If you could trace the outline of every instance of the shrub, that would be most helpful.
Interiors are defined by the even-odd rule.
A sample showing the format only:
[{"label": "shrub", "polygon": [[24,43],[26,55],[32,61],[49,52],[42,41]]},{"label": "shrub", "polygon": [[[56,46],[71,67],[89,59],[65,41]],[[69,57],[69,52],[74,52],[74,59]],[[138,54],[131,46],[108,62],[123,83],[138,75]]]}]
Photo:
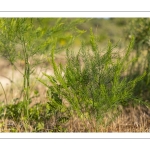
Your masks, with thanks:
[{"label": "shrub", "polygon": [[150,35],[150,19],[148,18],[139,18],[135,19],[132,19],[132,20],[129,25],[128,28],[128,36],[130,37],[134,36],[135,38],[134,48],[136,49],[141,47],[144,48],[148,48],[150,47],[150,43],[149,39]]},{"label": "shrub", "polygon": [[64,101],[68,103],[68,107],[67,105],[66,108],[70,109],[71,112],[76,114],[80,117],[89,118],[94,117],[98,121],[102,120],[107,113],[117,109],[119,105],[125,105],[137,99],[135,99],[132,94],[133,90],[137,82],[144,76],[140,76],[132,81],[127,79],[126,77],[122,77],[122,75],[129,65],[126,61],[129,55],[133,45],[133,39],[130,43],[126,51],[125,56],[122,58],[116,53],[113,51],[116,46],[112,46],[110,42],[108,44],[106,50],[99,50],[96,40],[92,32],[90,37],[91,45],[91,49],[86,49],[86,46],[83,44],[80,50],[76,54],[72,51],[68,50],[66,51],[67,57],[67,63],[65,67],[61,65],[57,66],[54,60],[54,50],[52,53],[52,63],[54,71],[54,76],[49,76],[51,75],[43,74],[49,79],[49,83],[40,80],[44,85],[48,87],[48,91],[50,94],[48,95],[50,103],[54,106],[54,104],[60,107],[66,106],[63,104]]},{"label": "shrub", "polygon": [[[147,99],[146,100],[150,98],[150,91],[148,90],[150,87],[150,19],[148,18],[138,18],[136,19],[132,19],[132,20],[128,27],[127,34],[128,32],[128,37],[130,37],[134,36],[135,39],[134,48],[136,54],[137,60],[138,60],[143,57],[143,58],[139,63],[138,61],[133,64],[131,70],[132,75],[135,77],[139,75],[144,70],[146,71],[146,75],[138,84],[135,89],[135,94],[142,94],[143,99]],[[143,56],[143,53],[141,52],[145,51],[144,53],[146,53],[146,56]],[[138,64],[138,67],[135,66]]]}]

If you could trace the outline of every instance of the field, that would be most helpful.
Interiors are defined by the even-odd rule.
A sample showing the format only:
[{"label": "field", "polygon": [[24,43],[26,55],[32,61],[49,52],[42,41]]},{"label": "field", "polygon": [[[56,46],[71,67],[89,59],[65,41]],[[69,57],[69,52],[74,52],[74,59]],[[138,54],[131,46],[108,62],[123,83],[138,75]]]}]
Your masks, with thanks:
[{"label": "field", "polygon": [[[150,93],[149,89],[150,85],[149,50],[149,45],[146,37],[149,37],[149,19],[130,19],[126,18],[94,19],[36,19],[27,18],[17,19],[11,19],[0,19],[0,36],[1,40],[0,45],[0,112],[0,132],[150,132]],[[133,28],[135,22],[137,26]]]}]

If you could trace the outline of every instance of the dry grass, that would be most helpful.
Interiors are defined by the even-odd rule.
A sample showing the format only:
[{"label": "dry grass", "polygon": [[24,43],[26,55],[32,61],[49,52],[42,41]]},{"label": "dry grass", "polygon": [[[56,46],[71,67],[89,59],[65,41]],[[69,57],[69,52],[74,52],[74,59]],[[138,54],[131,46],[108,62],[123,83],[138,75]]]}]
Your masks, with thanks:
[{"label": "dry grass", "polygon": [[[38,131],[41,132],[150,132],[150,109],[147,108],[143,106],[138,106],[135,108],[134,108],[130,106],[125,109],[122,109],[122,113],[113,121],[108,125],[107,126],[103,125],[98,125],[95,119],[94,118],[88,119],[81,119],[75,116],[71,117],[66,123],[62,123],[61,125],[57,124],[57,127],[55,122],[56,121],[54,116],[48,121],[46,122],[45,127],[44,129]],[[17,122],[17,123],[11,120],[1,120],[0,125],[0,132],[35,132],[35,130],[33,126],[22,121],[23,122]],[[106,119],[105,117],[104,122],[107,122],[107,118]],[[113,113],[112,116],[113,118]]]},{"label": "dry grass", "polygon": [[[135,108],[134,108],[130,106],[125,109],[119,110],[122,111],[121,115],[120,115],[113,121],[108,125],[107,126],[103,125],[99,125],[97,124],[95,119],[94,118],[89,120],[85,119],[82,120],[76,117],[71,118],[67,124],[64,126],[66,127],[68,132],[150,132],[150,109],[147,108],[143,106],[138,106]],[[106,124],[109,118],[105,118],[104,121]],[[114,115],[112,113],[110,117]]]}]

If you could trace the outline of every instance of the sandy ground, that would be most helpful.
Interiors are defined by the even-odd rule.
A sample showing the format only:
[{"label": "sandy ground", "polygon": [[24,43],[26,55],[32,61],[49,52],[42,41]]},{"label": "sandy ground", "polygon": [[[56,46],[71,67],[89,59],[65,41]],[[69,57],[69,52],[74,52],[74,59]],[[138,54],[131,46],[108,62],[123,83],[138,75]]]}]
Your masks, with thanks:
[{"label": "sandy ground", "polygon": [[[23,88],[23,76],[24,62],[22,61],[17,61],[16,63],[16,67],[19,69],[17,70],[6,60],[2,58],[0,58],[0,102],[4,102],[6,98],[7,96],[7,101],[10,101],[19,97],[21,92]],[[37,78],[48,79],[42,74],[45,73],[49,75],[54,75],[54,74],[53,70],[49,61],[45,61],[47,60],[41,56],[37,56],[34,61],[45,60],[41,64],[34,67],[34,71],[31,75],[30,77],[31,93],[31,97],[33,96],[34,90],[38,90],[40,92],[40,96],[37,98],[35,98],[37,102],[38,101],[44,100],[44,98],[46,94],[46,88],[43,84],[38,81],[37,82]],[[65,63],[65,53],[63,52],[59,54],[56,54],[55,59],[57,63],[57,64],[62,63],[66,64]],[[4,92],[5,94],[6,92],[6,97],[5,96]]]},{"label": "sandy ground", "polygon": [[[23,68],[22,66],[18,67],[19,71],[18,71],[11,66],[6,60],[2,59],[0,61],[0,81],[4,89],[5,89],[10,86],[11,86],[12,82],[13,84],[17,84],[17,82],[19,82],[23,80],[23,76],[20,72],[24,73],[23,72]],[[38,77],[42,76],[43,71],[44,72],[50,75],[53,75],[53,73],[52,69],[49,69],[37,67],[35,70],[35,71],[31,77]]]}]

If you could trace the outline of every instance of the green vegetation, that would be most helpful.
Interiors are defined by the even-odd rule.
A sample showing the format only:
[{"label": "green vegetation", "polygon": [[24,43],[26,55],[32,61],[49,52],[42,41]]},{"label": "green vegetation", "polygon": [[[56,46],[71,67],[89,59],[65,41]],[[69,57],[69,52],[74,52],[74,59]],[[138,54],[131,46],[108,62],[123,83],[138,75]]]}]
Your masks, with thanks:
[{"label": "green vegetation", "polygon": [[[49,101],[56,107],[64,109],[63,100],[67,102],[69,105],[68,109],[79,116],[87,119],[94,118],[101,123],[105,115],[111,111],[116,110],[119,105],[126,105],[130,103],[135,103],[137,99],[134,98],[132,94],[135,86],[137,82],[141,80],[143,76],[140,76],[131,81],[127,81],[127,77],[120,77],[127,68],[127,65],[133,61],[126,63],[127,58],[130,53],[132,46],[133,42],[132,40],[126,51],[125,55],[122,59],[114,51],[113,53],[114,47],[109,42],[106,50],[99,50],[97,43],[93,34],[91,34],[91,50],[87,50],[84,44],[82,46],[80,50],[77,54],[73,54],[73,52],[68,50],[67,53],[67,63],[66,67],[56,65],[54,59],[54,55],[52,52],[52,65],[54,69],[54,76],[45,75],[49,80],[48,84],[42,81],[41,82],[48,87],[48,93],[51,93],[48,95]],[[49,81],[53,85],[49,87]]]},{"label": "green vegetation", "polygon": [[[132,73],[133,78],[134,77],[139,76],[140,73],[141,75],[141,72],[146,71],[146,75],[136,86],[135,91],[135,95],[139,95],[137,96],[143,95],[144,100],[148,100],[149,102],[150,94],[149,96],[150,80],[150,27],[150,19],[148,18],[139,18],[135,19],[132,19],[132,20],[129,25],[127,29],[128,33],[128,38],[131,38],[133,35],[135,39],[134,47],[135,55],[135,57],[139,58],[132,64],[132,70],[131,68],[130,77]],[[143,56],[143,50],[146,55],[142,60],[142,62],[137,60]],[[138,67],[135,66],[138,64]]]},{"label": "green vegetation", "polygon": [[[99,132],[99,126],[108,127],[122,112],[120,106],[125,109],[131,105],[135,107],[139,105],[149,107],[150,92],[145,90],[150,88],[150,77],[149,73],[150,69],[149,64],[150,57],[149,50],[149,19],[131,19],[123,18],[113,19],[54,19],[47,18],[43,19],[33,18],[8,18],[6,19],[0,19],[0,55],[7,60],[16,71],[20,72],[23,78],[22,83],[22,87],[18,96],[19,98],[14,99],[7,96],[7,91],[0,82],[4,97],[0,99],[1,103],[0,110],[0,127],[3,132],[7,131],[12,132],[67,132],[75,130],[68,126],[72,125],[71,120],[76,118],[83,123],[83,129],[77,131],[95,131]],[[46,67],[52,67],[54,75],[44,72],[42,77],[34,77],[37,67],[41,67],[43,60]],[[56,54],[60,56],[62,52],[65,52],[65,64],[60,58],[58,63]],[[42,85],[41,90],[32,84],[32,75],[38,84]],[[145,63],[141,63],[143,55],[142,53],[143,47],[146,49],[146,59]],[[20,60],[24,62],[24,66],[21,70],[17,64]],[[32,106],[32,102],[40,97],[40,103],[36,103]],[[37,59],[40,55],[44,56],[44,60]],[[85,125],[88,121],[90,125],[95,124],[89,127]],[[45,94],[41,93],[42,89],[45,89]],[[41,100],[41,95],[43,96]]]}]

